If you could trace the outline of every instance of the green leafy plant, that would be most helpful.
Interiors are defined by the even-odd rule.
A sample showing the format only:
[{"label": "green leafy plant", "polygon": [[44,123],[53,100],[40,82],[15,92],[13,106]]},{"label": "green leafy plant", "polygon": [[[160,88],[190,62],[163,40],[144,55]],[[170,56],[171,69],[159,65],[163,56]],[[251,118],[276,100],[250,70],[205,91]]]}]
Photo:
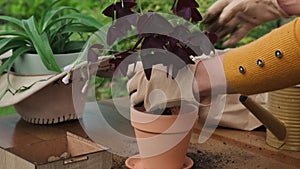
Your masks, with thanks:
[{"label": "green leafy plant", "polygon": [[[59,6],[57,5],[59,1],[55,1],[40,15],[33,15],[26,19],[18,19],[11,16],[0,16],[0,19],[12,25],[9,30],[4,30],[0,31],[0,55],[12,49],[13,55],[6,60],[0,68],[0,76],[6,70],[10,70],[16,58],[25,53],[37,53],[40,57],[43,63],[48,70],[59,72],[61,71],[56,62],[53,55],[56,54],[78,52],[82,49],[88,37],[89,33],[94,33],[103,25],[91,16],[81,13],[76,8],[69,6]],[[37,13],[41,11],[36,11]]]}]

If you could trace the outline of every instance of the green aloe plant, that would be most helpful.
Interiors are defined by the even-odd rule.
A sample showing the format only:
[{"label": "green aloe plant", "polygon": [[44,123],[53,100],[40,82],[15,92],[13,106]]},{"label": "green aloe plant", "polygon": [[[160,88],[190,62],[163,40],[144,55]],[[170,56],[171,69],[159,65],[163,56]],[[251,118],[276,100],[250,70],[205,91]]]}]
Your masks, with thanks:
[{"label": "green aloe plant", "polygon": [[54,1],[40,16],[34,15],[26,19],[19,19],[9,16],[0,16],[0,19],[10,24],[10,30],[4,30],[0,31],[0,55],[12,49],[13,55],[4,61],[0,68],[0,76],[5,71],[11,68],[16,58],[25,53],[37,53],[40,57],[43,63],[48,70],[59,72],[61,71],[56,62],[53,55],[56,54],[79,52],[83,47],[88,37],[89,33],[93,33],[99,29],[102,25],[101,23],[94,18],[88,15],[80,13],[77,9],[69,6],[59,6],[57,5],[59,1]]}]

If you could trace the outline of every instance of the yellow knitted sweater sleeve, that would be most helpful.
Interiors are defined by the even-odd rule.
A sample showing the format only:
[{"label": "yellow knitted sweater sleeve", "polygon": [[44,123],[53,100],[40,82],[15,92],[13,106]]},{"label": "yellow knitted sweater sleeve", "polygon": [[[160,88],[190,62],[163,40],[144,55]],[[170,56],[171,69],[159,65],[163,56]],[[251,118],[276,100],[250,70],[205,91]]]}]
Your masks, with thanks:
[{"label": "yellow knitted sweater sleeve", "polygon": [[300,18],[296,18],[295,20],[274,30],[261,38],[249,44],[232,50],[227,53],[224,58],[224,69],[227,80],[231,88],[240,93],[248,95],[280,89],[294,85],[300,84]]}]

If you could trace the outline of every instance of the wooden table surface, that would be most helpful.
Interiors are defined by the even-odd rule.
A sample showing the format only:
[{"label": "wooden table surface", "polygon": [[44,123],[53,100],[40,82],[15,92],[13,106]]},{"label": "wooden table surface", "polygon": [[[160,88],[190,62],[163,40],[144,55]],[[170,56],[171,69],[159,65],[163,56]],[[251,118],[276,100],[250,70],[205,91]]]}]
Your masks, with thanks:
[{"label": "wooden table surface", "polygon": [[[220,165],[216,166],[212,166],[209,168],[236,168],[243,169],[247,168],[252,169],[252,168],[271,169],[300,169],[300,152],[281,150],[276,149],[267,145],[265,142],[265,130],[262,129],[250,132],[223,128],[217,128],[213,135],[204,143],[200,144],[197,142],[198,138],[199,130],[195,129],[192,138],[189,151],[195,153],[204,152],[208,154],[215,155],[221,158]],[[18,114],[0,117],[0,147],[3,149],[8,149],[11,147],[17,147],[23,145],[39,142],[45,140],[51,140],[65,135],[66,130],[83,137],[88,138],[88,136],[78,121],[67,122],[55,125],[35,125],[29,124],[22,120]],[[110,121],[121,130],[126,130],[127,134],[132,135],[132,128],[129,121],[124,118],[120,118],[120,115],[116,114],[116,110],[111,105],[106,104],[107,107],[101,112],[114,120]],[[93,119],[93,112],[86,112],[85,118],[89,119]],[[117,142],[120,140],[114,140]]]}]

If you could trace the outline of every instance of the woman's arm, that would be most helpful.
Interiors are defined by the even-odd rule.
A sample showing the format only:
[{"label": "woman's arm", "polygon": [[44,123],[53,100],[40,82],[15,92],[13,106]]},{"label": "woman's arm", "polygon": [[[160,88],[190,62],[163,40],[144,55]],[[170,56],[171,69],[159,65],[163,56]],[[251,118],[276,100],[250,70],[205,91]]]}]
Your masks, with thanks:
[{"label": "woman's arm", "polygon": [[228,52],[224,58],[224,69],[226,76],[226,78],[231,87],[240,93],[249,94],[259,93],[283,88],[299,84],[300,82],[300,20],[299,18],[277,29],[257,40],[247,45]]},{"label": "woman's arm", "polygon": [[[275,90],[295,85],[300,84],[300,18],[298,18],[293,21],[273,31],[259,39],[247,45],[234,49],[223,55],[217,58],[203,61],[197,65],[195,77],[197,84],[193,89],[207,96],[212,89],[221,88],[216,84],[211,84],[207,79],[213,78],[222,79],[225,75],[227,83],[219,83],[222,84],[227,84],[228,93],[240,93],[248,95]],[[207,77],[209,73],[205,72],[204,65],[208,63],[217,67],[222,66],[224,67],[224,73],[220,72],[212,77]]]}]

